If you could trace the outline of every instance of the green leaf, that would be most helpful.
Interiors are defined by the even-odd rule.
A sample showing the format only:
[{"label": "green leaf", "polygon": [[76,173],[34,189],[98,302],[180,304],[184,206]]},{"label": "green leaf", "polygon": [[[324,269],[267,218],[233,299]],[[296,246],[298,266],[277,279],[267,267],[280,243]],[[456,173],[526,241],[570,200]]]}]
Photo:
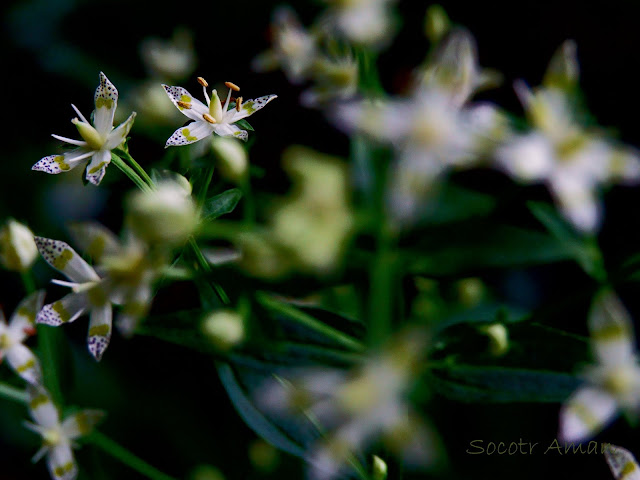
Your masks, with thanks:
[{"label": "green leaf", "polygon": [[456,365],[448,368],[437,369],[432,372],[434,389],[439,393],[454,400],[465,402],[494,402],[498,403],[521,402],[562,402],[577,389],[580,383],[580,379],[569,374],[550,371],[488,366]]},{"label": "green leaf", "polygon": [[225,363],[219,363],[217,366],[219,376],[224,387],[234,407],[240,416],[253,431],[266,441],[275,447],[296,456],[301,457],[305,457],[305,449],[293,441],[281,430],[267,419],[265,415],[255,406],[251,398],[247,394],[237,379],[236,375],[230,365]]},{"label": "green leaf", "polygon": [[423,236],[419,246],[405,249],[404,261],[409,272],[434,276],[445,275],[455,275],[490,268],[509,268],[563,261],[573,258],[571,252],[550,235],[530,230],[503,225],[491,226],[485,223],[467,222],[437,229]]},{"label": "green leaf", "polygon": [[242,197],[242,191],[237,188],[233,188],[219,194],[206,200],[203,206],[203,217],[205,221],[211,221],[225,214],[232,212]]},{"label": "green leaf", "polygon": [[494,197],[450,184],[444,184],[428,203],[428,209],[424,214],[422,219],[426,224],[433,225],[462,221],[488,215],[494,208],[497,202]]},{"label": "green leaf", "polygon": [[246,119],[242,119],[234,123],[236,124],[236,125],[245,130],[254,131],[254,129]]},{"label": "green leaf", "polygon": [[494,323],[498,322],[507,324],[521,322],[530,318],[530,313],[522,309],[495,302],[482,303],[471,308],[456,311],[442,318],[435,326],[435,331],[438,332],[455,325],[466,324],[471,324]]},{"label": "green leaf", "polygon": [[582,267],[584,271],[592,277],[598,280],[603,280],[606,276],[602,255],[595,239],[591,237],[586,237],[581,235],[563,219],[562,219],[552,207],[546,204],[537,202],[528,202],[527,206],[533,214],[548,230],[566,250],[569,255]]}]

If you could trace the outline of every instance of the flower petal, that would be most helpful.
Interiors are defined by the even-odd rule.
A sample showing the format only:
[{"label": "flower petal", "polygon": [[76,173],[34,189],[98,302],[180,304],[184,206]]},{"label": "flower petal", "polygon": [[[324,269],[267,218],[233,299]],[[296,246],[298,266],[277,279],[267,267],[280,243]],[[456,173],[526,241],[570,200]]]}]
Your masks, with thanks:
[{"label": "flower petal", "polygon": [[184,127],[178,128],[167,141],[164,148],[171,146],[182,146],[194,143],[210,135],[213,131],[214,126],[204,121],[199,120],[191,123]]},{"label": "flower petal", "polygon": [[79,246],[81,250],[90,256],[93,260],[98,261],[105,255],[113,255],[120,251],[120,243],[118,238],[108,229],[96,222],[78,222],[72,224],[69,229],[75,244]]},{"label": "flower petal", "polygon": [[47,457],[47,464],[52,478],[56,480],[75,480],[78,474],[78,470],[70,444],[66,442],[63,442],[51,448]]},{"label": "flower petal", "polygon": [[94,119],[94,126],[98,133],[104,137],[112,131],[115,111],[117,107],[118,96],[118,92],[116,88],[108,79],[103,72],[100,72],[100,83],[96,90],[94,98],[95,104]]},{"label": "flower petal", "polygon": [[631,452],[621,447],[609,444],[605,448],[604,455],[607,462],[615,479],[620,480],[640,480],[640,467]]},{"label": "flower petal", "polygon": [[591,337],[591,345],[598,362],[603,365],[614,365],[627,364],[634,361],[635,355],[635,343],[631,318],[623,305],[615,294],[609,290],[602,293],[595,299],[588,318],[588,324]]},{"label": "flower petal", "polygon": [[66,418],[62,424],[62,430],[68,438],[72,440],[90,433],[93,429],[105,416],[105,412],[98,410],[83,410]]},{"label": "flower petal", "polygon": [[132,112],[125,122],[121,123],[119,126],[109,133],[106,144],[106,148],[110,150],[119,147],[125,140],[131,129],[134,122],[136,116],[136,112]]},{"label": "flower petal", "polygon": [[245,118],[251,115],[265,106],[271,101],[278,97],[273,94],[260,97],[256,99],[251,99],[244,102],[242,104],[240,111],[232,110],[228,111],[232,113],[231,119],[225,119],[228,123],[232,123],[236,122],[241,119]]},{"label": "flower petal", "polygon": [[[169,86],[162,83],[162,86],[172,102],[180,112],[189,118],[196,121],[201,121],[204,113],[209,114],[209,108],[200,101],[192,96],[185,88],[178,86]],[[190,105],[192,108],[185,108],[178,103],[179,102]]]},{"label": "flower petal", "polygon": [[31,384],[40,384],[42,380],[41,367],[35,355],[26,347],[20,343],[15,343],[6,353],[7,361],[16,373],[26,381]]},{"label": "flower petal", "polygon": [[44,324],[52,326],[58,326],[64,323],[70,323],[74,321],[80,316],[85,313],[89,306],[87,297],[85,293],[71,293],[56,302],[44,306],[37,315],[36,319],[36,323],[40,324]]},{"label": "flower petal", "polygon": [[567,174],[556,174],[551,180],[550,186],[553,194],[556,199],[563,214],[576,228],[583,232],[588,233],[595,231],[599,225],[602,215],[601,206],[595,195],[594,188],[590,181],[577,175],[567,172]]},{"label": "flower petal", "polygon": [[71,170],[77,166],[86,158],[93,155],[93,151],[88,151],[81,148],[67,152],[62,155],[51,155],[44,157],[31,167],[33,171],[42,171],[51,174],[57,174]]},{"label": "flower petal", "polygon": [[99,361],[109,344],[112,332],[112,308],[110,303],[107,303],[102,306],[93,308],[90,315],[88,338],[88,347],[90,352],[98,362]]},{"label": "flower petal", "polygon": [[212,126],[215,133],[220,136],[232,136],[239,139],[243,141],[247,141],[248,137],[248,132],[239,128],[235,125],[231,124],[217,124]]},{"label": "flower petal", "polygon": [[582,387],[572,395],[562,409],[560,415],[560,425],[559,440],[567,442],[580,442],[589,439],[614,418],[617,410],[617,403],[614,397],[602,390],[591,387]]},{"label": "flower petal", "polygon": [[20,341],[26,337],[35,333],[35,319],[38,312],[42,307],[45,295],[45,290],[40,290],[28,296],[19,303],[11,317],[8,329],[11,335],[15,340]]},{"label": "flower petal", "polygon": [[123,308],[117,319],[117,327],[121,334],[126,337],[131,337],[134,333],[140,321],[147,313],[151,304],[152,292],[149,284],[142,284],[133,293],[124,299]]},{"label": "flower petal", "polygon": [[52,400],[50,395],[46,389],[39,385],[29,385],[27,389],[28,399],[28,403],[31,416],[38,425],[47,428],[58,426],[59,422],[59,414],[57,409]]},{"label": "flower petal", "polygon": [[99,185],[106,172],[106,168],[109,164],[111,160],[111,154],[110,150],[100,150],[94,154],[91,161],[87,167],[86,174],[86,179],[91,183],[95,185]]},{"label": "flower petal", "polygon": [[36,236],[34,239],[37,247],[44,259],[53,267],[75,282],[82,283],[100,280],[93,268],[65,242]]}]

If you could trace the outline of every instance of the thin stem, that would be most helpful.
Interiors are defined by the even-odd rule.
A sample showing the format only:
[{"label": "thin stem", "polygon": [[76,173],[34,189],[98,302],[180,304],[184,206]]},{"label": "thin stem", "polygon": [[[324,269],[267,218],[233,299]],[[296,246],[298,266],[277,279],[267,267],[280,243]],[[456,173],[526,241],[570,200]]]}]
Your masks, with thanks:
[{"label": "thin stem", "polygon": [[[199,267],[202,271],[206,273],[210,273],[212,269],[210,265],[204,256],[204,255],[197,244],[196,240],[192,237],[189,238],[189,244],[196,258]],[[212,285],[215,290],[217,295],[221,302],[225,305],[229,305],[230,301],[228,297],[220,285],[219,286],[216,282],[212,282]]]},{"label": "thin stem", "polygon": [[213,166],[209,166],[205,174],[204,182],[198,193],[197,198],[197,204],[199,208],[202,208],[206,200],[206,196],[209,189],[210,184],[212,180],[215,167]]},{"label": "thin stem", "polygon": [[97,431],[96,431],[85,437],[85,441],[90,444],[94,445],[121,462],[142,475],[152,480],[176,480],[175,478],[165,474],[138,457],[108,437]]},{"label": "thin stem", "polygon": [[244,207],[243,211],[244,219],[245,224],[252,225],[255,221],[256,214],[255,213],[255,206],[251,182],[250,176],[247,174],[243,180],[241,186],[244,199]]},{"label": "thin stem", "polygon": [[0,382],[0,397],[21,403],[27,403],[28,399],[26,391],[17,388],[3,382]]},{"label": "thin stem", "polygon": [[377,249],[371,270],[370,275],[369,310],[370,324],[368,334],[369,343],[376,347],[381,345],[391,332],[393,298],[395,291],[393,281],[395,274],[395,258],[392,247],[392,237],[387,227],[383,225],[379,232],[377,242]]},{"label": "thin stem", "polygon": [[304,326],[313,330],[318,333],[355,352],[360,352],[364,350],[364,346],[359,341],[344,333],[321,322],[293,306],[279,301],[262,292],[257,292],[256,298],[264,307],[280,313]]},{"label": "thin stem", "polygon": [[128,152],[121,149],[115,149],[117,155],[129,162],[133,168],[133,170],[151,187],[155,186],[153,181],[146,172],[143,167],[142,168]]},{"label": "thin stem", "polygon": [[24,288],[27,295],[28,295],[36,291],[36,286],[34,278],[31,270],[26,270],[28,271],[21,272],[21,277]]},{"label": "thin stem", "polygon": [[124,161],[124,160],[117,155],[112,151],[111,154],[112,163],[117,167],[131,180],[135,183],[137,187],[146,192],[150,191],[151,187],[128,165]]}]

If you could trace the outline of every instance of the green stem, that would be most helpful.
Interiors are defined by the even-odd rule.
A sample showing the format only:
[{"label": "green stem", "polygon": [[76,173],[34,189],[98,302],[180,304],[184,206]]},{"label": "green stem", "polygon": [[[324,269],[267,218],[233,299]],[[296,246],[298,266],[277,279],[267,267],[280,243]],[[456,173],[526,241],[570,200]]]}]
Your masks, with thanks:
[{"label": "green stem", "polygon": [[124,162],[124,160],[117,155],[112,151],[111,154],[112,163],[124,173],[131,180],[135,183],[137,187],[143,191],[147,192],[151,190],[151,188],[129,165]]},{"label": "green stem", "polygon": [[28,399],[26,391],[17,388],[3,382],[0,382],[0,397],[10,400],[22,403],[27,403]]},{"label": "green stem", "polygon": [[100,432],[95,431],[86,437],[85,441],[97,447],[137,472],[146,477],[152,480],[175,480],[175,478],[163,473],[133,454],[131,452]]},{"label": "green stem", "polygon": [[318,333],[355,352],[362,352],[365,348],[359,341],[346,334],[323,323],[293,306],[282,302],[275,299],[263,292],[256,292],[256,298],[260,304],[269,309],[282,314],[304,326],[313,330]]},{"label": "green stem", "polygon": [[21,272],[21,279],[27,295],[28,295],[36,291],[36,286],[34,278],[31,269],[27,271]]},{"label": "green stem", "polygon": [[252,225],[255,221],[256,214],[255,211],[255,206],[251,182],[250,176],[247,174],[245,179],[243,181],[241,186],[244,199],[244,207],[243,211],[245,224]]},{"label": "green stem", "polygon": [[121,149],[115,149],[117,155],[129,162],[133,168],[133,170],[151,187],[155,186],[153,181],[146,172],[133,158],[129,153]]},{"label": "green stem", "polygon": [[[197,244],[196,240],[192,237],[190,237],[189,244],[194,254],[199,267],[204,273],[210,273],[212,269],[210,265],[204,256],[202,252]],[[228,297],[220,285],[219,286],[216,282],[212,282],[212,285],[217,295],[221,302],[225,305],[229,305],[230,301]]]},{"label": "green stem", "polygon": [[369,309],[370,324],[368,334],[369,344],[375,347],[380,346],[390,334],[392,319],[393,298],[395,290],[393,283],[395,275],[395,257],[392,247],[392,237],[386,226],[382,225],[378,235],[377,244],[377,249],[370,274]]},{"label": "green stem", "polygon": [[199,208],[202,208],[206,200],[206,196],[209,189],[210,184],[212,180],[215,167],[213,166],[209,166],[205,174],[205,178],[201,188],[200,189],[197,196],[197,204]]}]

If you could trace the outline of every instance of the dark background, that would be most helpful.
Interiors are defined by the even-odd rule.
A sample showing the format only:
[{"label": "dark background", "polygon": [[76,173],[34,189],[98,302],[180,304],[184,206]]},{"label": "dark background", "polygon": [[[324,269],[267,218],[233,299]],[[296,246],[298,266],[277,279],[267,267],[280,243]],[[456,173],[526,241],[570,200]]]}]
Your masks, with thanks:
[{"label": "dark background", "polygon": [[[252,120],[257,139],[252,152],[252,162],[264,169],[265,175],[257,181],[257,188],[281,191],[285,182],[279,167],[280,152],[291,143],[306,144],[327,152],[345,154],[347,139],[332,128],[319,112],[300,107],[296,101],[302,88],[290,86],[281,73],[257,74],[250,71],[249,61],[268,46],[268,23],[275,3],[266,1],[202,2],[113,1],[101,2],[33,0],[3,4],[2,49],[4,112],[0,189],[0,220],[12,216],[29,224],[38,235],[67,239],[63,226],[69,218],[58,202],[61,195],[80,208],[72,219],[96,217],[118,231],[121,220],[120,195],[131,186],[113,166],[106,175],[113,178],[107,188],[81,187],[79,171],[73,171],[74,183],[29,170],[36,161],[60,148],[50,133],[73,137],[71,101],[86,114],[90,111],[99,71],[104,71],[123,95],[146,76],[138,51],[139,42],[149,36],[168,38],[178,25],[193,30],[199,62],[195,73],[210,80],[238,82],[247,98],[276,93],[280,97]],[[116,335],[108,354],[98,366],[90,362],[84,350],[85,319],[64,331],[72,340],[72,348],[66,355],[70,366],[67,393],[72,404],[105,408],[110,414],[102,430],[162,470],[184,479],[196,464],[213,464],[230,479],[257,478],[303,478],[301,463],[284,455],[277,470],[266,474],[249,461],[247,446],[256,438],[235,413],[221,388],[211,361],[187,350],[141,337],[128,342]],[[519,77],[537,86],[552,52],[568,37],[577,41],[582,85],[589,108],[603,126],[614,127],[621,139],[638,146],[637,58],[639,5],[631,0],[594,3],[566,2],[442,2],[452,20],[469,28],[477,38],[481,64],[502,71],[505,85],[484,95],[517,114],[521,111],[510,84]],[[610,478],[601,456],[541,454],[555,437],[559,405],[505,405],[471,406],[438,400],[430,413],[445,441],[453,471],[447,478]],[[390,92],[406,89],[409,71],[423,60],[429,46],[422,33],[426,1],[399,2],[403,23],[392,50],[380,58],[382,81]],[[24,430],[19,420],[27,415],[22,406],[0,401],[0,480],[46,479],[44,464],[31,466],[29,458],[38,448],[37,438]],[[607,260],[614,263],[636,250],[639,244],[637,196],[632,189],[618,188],[606,195],[608,216],[599,238]],[[464,452],[472,440],[541,442],[533,456],[470,456]],[[591,285],[573,265],[562,265],[541,274],[540,300],[551,301],[559,294],[555,286],[570,284],[574,292]],[[82,463],[105,473],[97,478],[142,478],[89,446],[77,455]],[[144,167],[163,155],[162,143],[134,135],[130,152]],[[22,294],[18,277],[0,271],[0,304],[10,313]],[[595,439],[619,443],[631,449],[640,445],[630,427],[622,420]],[[307,26],[323,6],[306,0],[293,5]],[[585,311],[576,311],[559,320],[578,330],[583,329]],[[53,272],[40,262],[36,270],[40,286],[45,287]],[[632,312],[639,312],[633,290],[620,292]],[[488,185],[501,189],[506,180],[490,173]],[[183,85],[194,93],[200,91],[194,79]],[[50,287],[48,300],[64,292]],[[544,197],[545,193],[532,187],[528,193]],[[3,366],[0,378],[9,378]],[[516,205],[510,215],[520,213]],[[168,127],[164,139],[174,130]]]}]

